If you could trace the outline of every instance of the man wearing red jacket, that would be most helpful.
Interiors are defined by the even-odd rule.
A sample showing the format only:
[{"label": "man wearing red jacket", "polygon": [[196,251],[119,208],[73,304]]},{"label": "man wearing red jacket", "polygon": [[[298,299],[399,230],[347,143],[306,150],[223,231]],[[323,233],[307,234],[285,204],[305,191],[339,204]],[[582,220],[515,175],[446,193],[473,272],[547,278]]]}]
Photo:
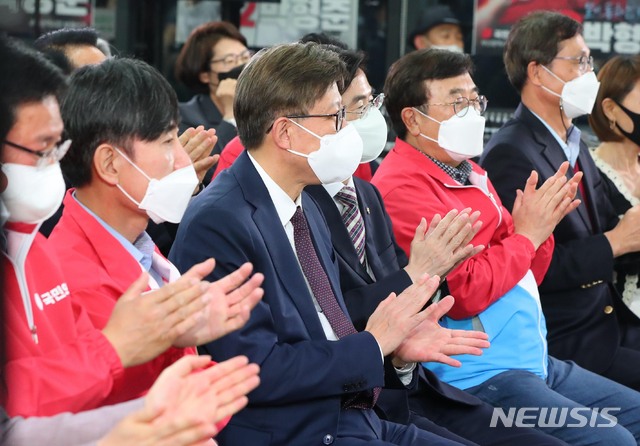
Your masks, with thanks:
[{"label": "man wearing red jacket", "polygon": [[141,297],[147,282],[147,274],[141,274],[122,296],[102,330],[95,329],[87,314],[73,299],[73,292],[60,267],[60,262],[38,231],[38,226],[58,208],[64,193],[64,182],[58,162],[65,154],[69,144],[60,142],[63,126],[58,103],[64,83],[63,74],[39,55],[16,44],[2,44],[0,58],[13,61],[0,67],[0,98],[3,108],[10,111],[10,119],[2,121],[2,195],[3,220],[8,219],[5,228],[6,250],[4,254],[5,332],[4,341],[7,345],[3,377],[6,394],[2,396],[2,404],[10,415],[50,415],[66,411],[76,412],[101,406],[123,377],[126,368],[149,361],[174,343],[198,323],[203,309],[218,291],[204,285],[200,280],[213,269],[211,261],[196,266],[178,281]]},{"label": "man wearing red jacket", "polygon": [[[580,203],[574,199],[581,174],[566,180],[567,162],[537,190],[537,174],[533,172],[518,195],[512,215],[503,207],[486,173],[470,159],[481,154],[483,145],[484,117],[487,101],[479,92],[470,75],[472,65],[468,55],[439,50],[421,50],[406,55],[392,66],[385,84],[386,105],[398,137],[396,144],[374,175],[373,184],[379,188],[392,221],[397,242],[408,253],[415,226],[423,217],[429,220],[436,214],[443,214],[454,208],[479,210],[482,227],[470,243],[487,246],[483,251],[462,262],[446,276],[450,292],[456,299],[454,307],[441,323],[449,328],[480,328],[488,334],[491,344],[481,358],[465,355],[458,358],[463,364],[459,369],[433,363],[424,364],[443,380],[470,393],[503,410],[563,408],[567,413],[578,408],[598,422],[578,429],[571,429],[578,421],[567,415],[565,422],[530,424],[571,444],[603,443],[633,445],[640,436],[637,408],[640,401],[640,393],[583,369],[575,364],[547,356],[546,326],[537,288],[549,266],[554,244],[551,234],[556,224]],[[618,407],[616,426],[605,430],[594,427],[610,424],[599,412],[589,407]]]},{"label": "man wearing red jacket", "polygon": [[[178,109],[175,93],[159,72],[144,62],[126,59],[113,59],[98,65],[85,67],[72,76],[62,107],[66,132],[73,142],[62,164],[63,171],[75,189],[69,190],[64,201],[64,211],[49,240],[59,257],[75,301],[86,310],[94,326],[101,330],[108,321],[123,291],[142,271],[149,272],[147,291],[179,279],[180,273],[159,251],[145,230],[150,217],[157,223],[167,222],[178,223],[198,183],[194,168],[177,135]],[[128,400],[145,393],[162,370],[185,354],[196,353],[194,348],[183,348],[208,342],[238,327],[246,300],[232,300],[241,297],[244,289],[226,296],[250,274],[251,266],[247,264],[239,269],[239,282],[223,287],[219,284],[210,285],[224,294],[208,303],[207,313],[214,317],[200,318],[196,326],[181,336],[155,359],[125,371],[124,377],[108,396],[107,403],[115,403]],[[257,276],[246,285],[255,288],[262,276]],[[260,296],[255,293],[251,301],[254,305]],[[228,307],[229,312],[219,311]]]}]

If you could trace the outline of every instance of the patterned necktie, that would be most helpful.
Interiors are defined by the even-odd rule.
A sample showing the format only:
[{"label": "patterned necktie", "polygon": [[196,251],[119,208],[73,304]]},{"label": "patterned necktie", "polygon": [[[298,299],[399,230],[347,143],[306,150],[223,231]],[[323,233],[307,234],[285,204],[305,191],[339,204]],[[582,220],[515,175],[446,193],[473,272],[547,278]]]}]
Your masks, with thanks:
[{"label": "patterned necktie", "polygon": [[355,188],[348,186],[344,186],[335,196],[344,206],[341,216],[354,246],[361,264],[365,266],[365,230],[364,221],[359,209],[357,199]]},{"label": "patterned necktie", "polygon": [[[315,297],[321,309],[338,338],[357,333],[351,321],[346,315],[340,306],[333,291],[328,277],[319,259],[314,247],[306,218],[300,206],[291,219],[294,230],[294,239],[296,253],[304,274]],[[366,409],[374,406],[380,391],[377,386],[372,392],[368,391],[356,393],[344,401],[344,407]]]}]

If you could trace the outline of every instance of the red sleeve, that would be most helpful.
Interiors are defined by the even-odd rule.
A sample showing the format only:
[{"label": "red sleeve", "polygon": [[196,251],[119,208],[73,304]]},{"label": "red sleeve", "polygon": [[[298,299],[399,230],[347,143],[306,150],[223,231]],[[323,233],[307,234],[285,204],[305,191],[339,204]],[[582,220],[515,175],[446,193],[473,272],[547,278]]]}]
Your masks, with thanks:
[{"label": "red sleeve", "polygon": [[536,253],[531,266],[532,271],[536,280],[538,287],[542,282],[550,265],[552,258],[555,245],[555,242],[553,234],[540,245]]},{"label": "red sleeve", "polygon": [[522,279],[530,268],[532,260],[535,255],[534,247],[530,240],[520,234],[512,234],[494,243],[480,253],[464,262],[447,276],[447,282],[451,293],[457,301],[449,313],[452,318],[459,319],[475,316],[480,313],[511,289]]},{"label": "red sleeve", "polygon": [[[496,222],[485,223],[472,242],[475,245],[485,245],[485,250],[464,262],[447,275],[448,287],[456,302],[448,314],[453,318],[460,319],[477,315],[516,285],[531,267],[532,261],[536,254],[533,244],[525,237],[513,233],[512,217],[502,205],[502,221],[496,229]],[[392,220],[394,231],[398,243],[409,255],[411,242],[421,217],[425,217],[429,222],[436,213],[443,216],[453,208],[463,209],[470,206],[472,210],[476,210],[473,204],[456,201],[449,193],[436,188],[432,189],[413,187],[404,187],[389,190],[384,197],[385,206]]]},{"label": "red sleeve", "polygon": [[365,181],[370,182],[371,182],[372,176],[372,171],[370,163],[366,163],[362,164],[359,164],[356,170],[353,175]]},{"label": "red sleeve", "polygon": [[[12,416],[49,416],[64,412],[77,412],[101,406],[115,383],[123,374],[123,368],[117,353],[103,334],[89,325],[86,315],[82,314],[77,318],[78,336],[73,342],[62,344],[56,349],[34,356],[16,357],[8,361],[5,367],[5,379],[8,386],[8,393],[5,403],[6,410]],[[20,344],[32,342],[29,334],[26,340],[23,333],[8,333],[8,338],[12,344],[9,349],[16,351],[28,351],[29,346]]]},{"label": "red sleeve", "polygon": [[212,180],[222,171],[231,166],[233,163],[242,152],[244,148],[238,136],[236,136],[225,146],[221,152],[220,157],[213,175]]}]

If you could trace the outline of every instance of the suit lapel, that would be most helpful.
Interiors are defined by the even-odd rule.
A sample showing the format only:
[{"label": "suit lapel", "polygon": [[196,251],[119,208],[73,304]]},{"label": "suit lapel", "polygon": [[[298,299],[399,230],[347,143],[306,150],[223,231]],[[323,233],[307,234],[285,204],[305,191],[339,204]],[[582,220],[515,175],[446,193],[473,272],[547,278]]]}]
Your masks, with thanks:
[{"label": "suit lapel", "polygon": [[[358,182],[355,181],[358,199],[358,205],[364,221],[364,225],[366,230],[365,235],[365,244],[367,256],[367,261],[373,273],[377,278],[381,278],[384,274],[385,268],[381,263],[380,258],[376,250],[377,244],[375,238],[377,231],[383,228],[376,227],[376,223],[370,209],[375,208],[370,201],[374,197],[369,197],[364,187],[358,187]],[[358,263],[366,277],[370,277],[368,273],[360,263]],[[368,282],[372,284],[372,279],[369,278]]]},{"label": "suit lapel", "polygon": [[[533,136],[537,143],[542,156],[549,164],[554,173],[561,164],[567,160],[564,152],[555,138],[538,118],[529,110],[521,104],[515,114],[516,118],[522,119],[532,131]],[[587,227],[592,231],[592,224],[586,207],[585,198],[581,196],[580,190],[578,190],[577,196],[582,202],[576,210],[577,213]],[[567,179],[574,175],[574,169],[570,166],[567,173]],[[585,184],[585,191],[587,189]]]},{"label": "suit lapel", "polygon": [[262,236],[274,268],[281,283],[287,291],[290,299],[292,300],[305,324],[312,338],[319,339],[325,336],[312,300],[309,290],[289,241],[267,189],[248,156],[245,150],[233,164],[238,166],[234,171],[239,184],[248,203],[254,206],[253,219]]}]

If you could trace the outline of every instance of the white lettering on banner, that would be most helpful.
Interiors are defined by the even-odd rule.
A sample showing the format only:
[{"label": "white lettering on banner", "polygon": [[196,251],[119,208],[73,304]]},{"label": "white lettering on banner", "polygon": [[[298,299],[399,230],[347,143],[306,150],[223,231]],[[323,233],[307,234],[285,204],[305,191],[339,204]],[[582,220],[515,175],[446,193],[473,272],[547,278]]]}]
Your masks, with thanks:
[{"label": "white lettering on banner", "polygon": [[[90,2],[83,0],[40,0],[40,6],[39,10],[40,14],[45,15],[54,14],[60,16],[83,17],[87,16],[90,12]],[[34,14],[36,9],[36,0],[26,0],[22,5],[24,11],[29,14]]]},{"label": "white lettering on banner", "polygon": [[34,299],[38,308],[43,311],[44,305],[52,305],[62,300],[70,295],[67,283],[63,283],[58,285],[50,290],[41,294],[34,293]]},{"label": "white lettering on banner", "polygon": [[490,427],[496,427],[499,421],[505,427],[538,427],[542,428],[549,427],[561,427],[576,428],[588,426],[593,427],[613,427],[617,425],[618,419],[610,412],[616,412],[622,409],[618,407],[614,408],[597,408],[575,407],[570,409],[566,407],[560,408],[535,407],[509,408],[506,413],[503,408],[495,407],[492,416],[490,423]]},{"label": "white lettering on banner", "polygon": [[583,35],[585,42],[592,50],[596,49],[605,53],[611,52],[611,40],[613,33],[612,24],[609,22],[585,22],[583,25]]},{"label": "white lettering on banner", "polygon": [[324,14],[332,12],[338,12],[344,14],[348,16],[351,9],[350,0],[324,0],[322,6],[323,15]]}]

